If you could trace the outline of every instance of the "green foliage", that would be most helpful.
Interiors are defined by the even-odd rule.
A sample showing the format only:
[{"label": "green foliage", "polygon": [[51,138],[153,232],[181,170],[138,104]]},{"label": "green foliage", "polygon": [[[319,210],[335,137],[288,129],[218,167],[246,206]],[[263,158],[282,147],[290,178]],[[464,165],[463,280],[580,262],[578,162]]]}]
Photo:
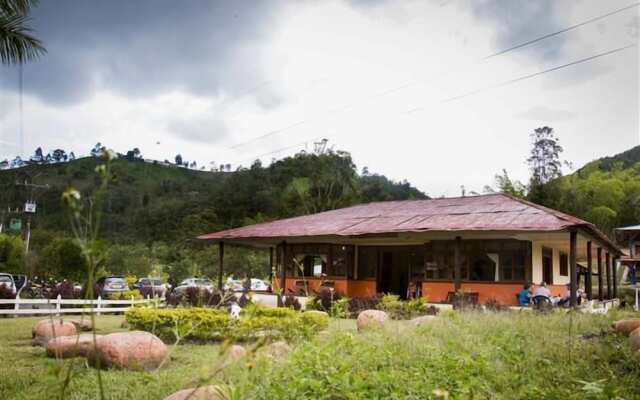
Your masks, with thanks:
[{"label": "green foliage", "polygon": [[397,295],[385,294],[380,300],[378,307],[381,310],[387,312],[392,319],[409,319],[427,313],[427,305],[424,298],[420,297],[407,301],[401,301]]},{"label": "green foliage", "polygon": [[143,299],[143,297],[139,290],[135,289],[131,290],[128,290],[121,292],[117,295],[116,294],[115,299],[127,300],[131,300],[133,298],[134,300],[138,300]]},{"label": "green foliage", "polygon": [[315,314],[306,315],[288,308],[267,308],[249,304],[238,320],[232,320],[226,311],[220,309],[202,308],[182,308],[160,309],[141,307],[128,310],[125,315],[128,322],[133,328],[152,332],[166,340],[174,340],[181,339],[195,341],[214,341],[228,339],[241,341],[261,338],[276,339],[284,339],[291,341],[312,337],[320,329],[328,327],[328,316]]},{"label": "green foliage", "polygon": [[52,241],[42,250],[41,261],[42,270],[47,272],[47,275],[52,276],[58,279],[67,279],[78,282],[86,281],[87,275],[87,265],[86,258],[82,255],[82,250],[75,240],[68,238],[57,238]]},{"label": "green foliage", "polygon": [[4,234],[0,234],[0,272],[17,273],[25,273],[24,262],[25,262],[24,251],[24,244],[21,238],[18,236]]},{"label": "green foliage", "polygon": [[324,312],[320,311],[313,310],[309,310],[302,313],[300,317],[304,324],[309,326],[314,330],[318,331],[326,329],[329,325],[330,319],[328,314]]},{"label": "green foliage", "polygon": [[[217,270],[217,247],[193,239],[198,235],[213,231],[371,201],[425,198],[424,194],[406,182],[395,183],[380,175],[359,176],[348,152],[328,151],[322,154],[300,154],[280,160],[266,167],[256,162],[249,168],[240,168],[234,173],[208,172],[162,166],[122,158],[111,161],[110,170],[113,177],[99,207],[104,217],[100,226],[99,237],[107,241],[109,251],[104,253],[104,262],[99,266],[115,274],[127,274],[140,276],[169,274],[176,281],[195,275],[214,276]],[[79,197],[85,198],[98,189],[100,182],[92,171],[102,162],[97,156],[59,164],[31,165],[23,168],[0,171],[0,186],[9,190],[0,191],[0,203],[18,207],[24,202],[23,194],[13,184],[38,175],[38,181],[50,185],[50,189],[42,193],[38,205],[47,213],[39,213],[32,223],[33,235],[32,245],[33,271],[43,276],[56,275],[61,269],[48,263],[43,251],[53,240],[73,237],[61,197],[68,187],[75,188]],[[269,274],[269,260],[266,251],[230,247],[225,252],[225,271],[237,275],[264,278]]]}]

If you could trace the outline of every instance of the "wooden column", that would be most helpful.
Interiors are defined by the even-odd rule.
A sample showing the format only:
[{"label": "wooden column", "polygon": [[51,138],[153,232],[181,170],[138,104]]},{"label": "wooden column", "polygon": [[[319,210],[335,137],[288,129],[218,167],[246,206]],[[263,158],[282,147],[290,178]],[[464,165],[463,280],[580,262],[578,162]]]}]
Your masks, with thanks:
[{"label": "wooden column", "polygon": [[570,233],[569,263],[570,273],[570,306],[573,307],[577,306],[577,267],[576,260],[577,238],[577,230],[571,230]]},{"label": "wooden column", "polygon": [[282,291],[282,295],[285,295],[286,289],[286,274],[287,252],[287,245],[286,241],[282,241],[282,262],[281,269],[280,286]]},{"label": "wooden column", "polygon": [[602,248],[598,246],[597,251],[597,262],[598,284],[598,298],[601,302],[604,298],[603,291],[603,279],[604,273],[603,275],[602,260]]},{"label": "wooden column", "polygon": [[587,298],[588,300],[592,300],[593,296],[592,295],[592,242],[588,240],[587,245],[587,273],[585,279],[585,287]]},{"label": "wooden column", "polygon": [[271,287],[273,287],[273,283],[274,257],[274,249],[273,247],[269,247],[269,264],[270,268],[269,273],[269,283]]},{"label": "wooden column", "polygon": [[224,260],[224,242],[220,241],[222,242],[219,242],[219,267],[218,282],[218,286],[219,290],[223,290],[223,282]]},{"label": "wooden column", "polygon": [[455,237],[454,248],[454,289],[456,292],[460,290],[462,285],[461,272],[461,265],[462,261],[461,252],[461,237]]},{"label": "wooden column", "polygon": [[612,281],[613,293],[612,298],[617,298],[617,259],[615,256],[612,260]]},{"label": "wooden column", "polygon": [[606,251],[605,258],[606,277],[607,283],[607,299],[611,299],[612,298],[611,277],[611,262],[610,253]]}]

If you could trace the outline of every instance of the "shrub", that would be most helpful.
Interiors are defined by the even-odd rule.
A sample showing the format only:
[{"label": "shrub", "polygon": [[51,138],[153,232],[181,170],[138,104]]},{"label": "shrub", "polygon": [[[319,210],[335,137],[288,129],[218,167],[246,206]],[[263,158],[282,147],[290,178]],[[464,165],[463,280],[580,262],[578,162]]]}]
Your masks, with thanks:
[{"label": "shrub", "polygon": [[327,287],[322,287],[316,296],[310,296],[307,301],[306,308],[325,312],[330,313],[331,311],[332,304],[342,298],[342,295],[338,292]]},{"label": "shrub", "polygon": [[68,281],[64,281],[55,285],[50,293],[50,298],[54,299],[58,297],[59,294],[62,299],[77,299],[82,298],[82,290],[76,289],[74,284]]},{"label": "shrub", "polygon": [[114,299],[123,300],[129,300],[133,297],[134,300],[139,300],[144,298],[142,294],[138,289],[133,289],[135,290],[129,290],[119,293],[118,295],[114,295]]},{"label": "shrub", "polygon": [[378,309],[387,312],[392,319],[410,319],[418,316],[427,314],[434,315],[439,311],[434,306],[428,308],[424,298],[420,297],[407,301],[403,301],[399,299],[399,296],[387,294],[382,297],[378,305]]},{"label": "shrub", "polygon": [[485,304],[485,309],[489,311],[499,312],[502,311],[508,311],[509,307],[498,302],[496,299],[493,298],[488,300]]},{"label": "shrub", "polygon": [[311,311],[306,311],[301,314],[301,318],[304,324],[309,326],[314,329],[321,330],[325,329],[328,327],[330,319],[328,314],[324,312],[313,310],[309,310]]},{"label": "shrub", "polygon": [[179,338],[190,341],[203,342],[230,339],[241,341],[262,338],[273,340],[278,339],[284,339],[291,341],[302,338],[309,338],[319,330],[328,327],[328,315],[309,314],[297,312],[290,308],[267,308],[249,304],[242,312],[239,320],[232,320],[227,312],[219,309],[203,308],[184,308],[158,309],[146,307],[138,307],[128,310],[125,315],[127,321],[133,329],[138,329],[151,332],[166,340],[175,340]]},{"label": "shrub", "polygon": [[[7,286],[0,284],[0,299],[14,299],[17,297],[16,296],[11,289]],[[13,309],[15,305],[11,304],[0,304],[0,309]]]},{"label": "shrub", "polygon": [[356,318],[361,311],[372,309],[377,309],[380,302],[380,297],[376,296],[375,297],[361,298],[350,298],[348,302],[348,318]]}]

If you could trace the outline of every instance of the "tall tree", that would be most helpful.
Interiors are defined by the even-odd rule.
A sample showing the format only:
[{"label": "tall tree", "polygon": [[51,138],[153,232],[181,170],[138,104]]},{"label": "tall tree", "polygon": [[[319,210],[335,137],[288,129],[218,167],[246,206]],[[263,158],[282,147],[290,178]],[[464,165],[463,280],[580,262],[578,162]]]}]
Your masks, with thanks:
[{"label": "tall tree", "polygon": [[549,201],[549,195],[548,190],[551,189],[549,183],[562,175],[560,156],[564,149],[559,144],[559,140],[551,127],[545,126],[536,129],[531,133],[532,145],[530,156],[527,160],[531,173],[528,198],[532,201],[547,205]]},{"label": "tall tree", "polygon": [[33,31],[29,25],[30,19],[29,15],[31,8],[37,4],[38,0],[0,0],[0,61],[4,64],[8,65],[15,64],[20,64],[35,60],[45,53],[46,51],[41,41],[32,35]]}]

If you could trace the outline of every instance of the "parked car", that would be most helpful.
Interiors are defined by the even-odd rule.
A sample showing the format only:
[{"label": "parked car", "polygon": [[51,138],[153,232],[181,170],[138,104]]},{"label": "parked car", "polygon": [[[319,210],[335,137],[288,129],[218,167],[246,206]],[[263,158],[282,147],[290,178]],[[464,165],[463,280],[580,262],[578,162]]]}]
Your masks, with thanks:
[{"label": "parked car", "polygon": [[14,275],[7,273],[0,273],[0,286],[4,286],[10,290],[13,296],[18,296],[22,289],[24,289],[27,285],[28,281],[26,275]]},{"label": "parked car", "polygon": [[267,283],[260,279],[251,279],[251,290],[254,291],[269,291],[270,287]]},{"label": "parked car", "polygon": [[178,295],[184,294],[188,288],[193,287],[201,288],[206,290],[213,291],[214,287],[213,283],[210,279],[206,278],[198,278],[192,277],[194,278],[189,278],[184,280],[174,289],[174,293]]},{"label": "parked car", "polygon": [[164,284],[160,278],[153,278],[150,277],[146,278],[140,278],[133,286],[134,289],[138,289],[143,295],[150,295],[153,297],[165,297],[167,290],[167,285]]},{"label": "parked car", "polygon": [[96,288],[95,292],[103,298],[112,298],[117,296],[124,292],[129,290],[128,284],[125,278],[121,276],[109,276],[100,278],[96,283]]}]

